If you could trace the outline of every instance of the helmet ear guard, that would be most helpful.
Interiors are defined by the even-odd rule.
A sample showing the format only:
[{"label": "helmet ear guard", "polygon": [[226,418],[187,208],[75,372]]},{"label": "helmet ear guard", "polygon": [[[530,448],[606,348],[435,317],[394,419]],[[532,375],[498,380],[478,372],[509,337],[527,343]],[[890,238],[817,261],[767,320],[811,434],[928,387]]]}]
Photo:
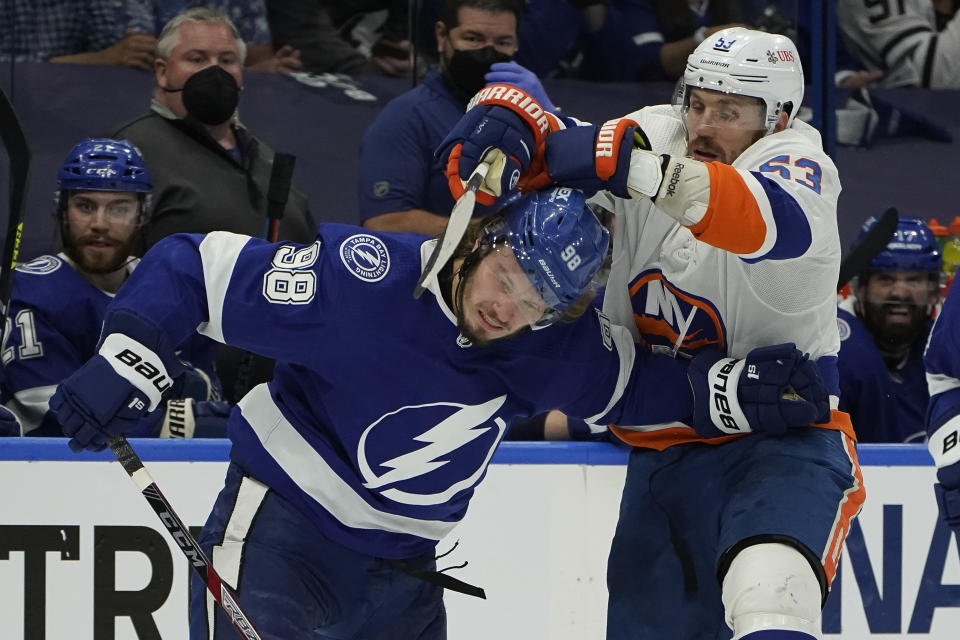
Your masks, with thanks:
[{"label": "helmet ear guard", "polygon": [[736,27],[723,30],[704,40],[688,58],[685,72],[674,93],[674,105],[680,108],[686,125],[685,111],[689,106],[691,89],[702,89],[756,98],[762,101],[765,107],[763,128],[768,134],[774,131],[784,110],[788,111],[787,127],[791,125],[803,101],[804,81],[802,67],[796,45],[786,36]]}]

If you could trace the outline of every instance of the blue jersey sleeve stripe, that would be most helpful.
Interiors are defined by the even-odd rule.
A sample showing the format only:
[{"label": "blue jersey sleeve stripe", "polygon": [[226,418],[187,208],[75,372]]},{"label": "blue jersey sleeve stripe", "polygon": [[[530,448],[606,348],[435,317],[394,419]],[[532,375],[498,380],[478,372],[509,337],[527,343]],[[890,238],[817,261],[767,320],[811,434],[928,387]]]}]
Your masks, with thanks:
[{"label": "blue jersey sleeve stripe", "polygon": [[830,395],[836,396],[840,396],[840,380],[837,356],[820,356],[816,361],[826,386]]},{"label": "blue jersey sleeve stripe", "polygon": [[762,256],[751,258],[744,258],[744,262],[753,263],[762,260],[782,260],[800,257],[810,248],[812,240],[812,232],[806,216],[802,208],[795,198],[781,187],[776,181],[766,177],[761,172],[751,172],[763,189],[769,203],[776,229],[777,239],[773,247]]}]

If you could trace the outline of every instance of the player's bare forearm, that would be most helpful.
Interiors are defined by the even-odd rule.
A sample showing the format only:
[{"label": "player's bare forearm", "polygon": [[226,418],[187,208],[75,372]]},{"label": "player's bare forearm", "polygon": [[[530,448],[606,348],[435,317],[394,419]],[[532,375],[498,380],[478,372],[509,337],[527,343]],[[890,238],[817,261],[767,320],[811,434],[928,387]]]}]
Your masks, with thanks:
[{"label": "player's bare forearm", "polygon": [[393,212],[382,214],[369,218],[363,222],[363,226],[371,230],[389,232],[405,232],[418,233],[430,236],[439,236],[443,231],[447,223],[448,218],[423,209],[409,209],[411,210]]}]

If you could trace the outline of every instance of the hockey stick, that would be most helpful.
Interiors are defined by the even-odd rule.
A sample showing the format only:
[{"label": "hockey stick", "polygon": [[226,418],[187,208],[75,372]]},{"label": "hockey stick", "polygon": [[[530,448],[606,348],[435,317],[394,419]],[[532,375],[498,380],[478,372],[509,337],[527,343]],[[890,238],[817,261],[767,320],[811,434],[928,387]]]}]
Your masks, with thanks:
[{"label": "hockey stick", "polygon": [[898,224],[898,213],[896,207],[890,207],[882,215],[873,227],[866,233],[862,239],[848,254],[841,262],[837,290],[841,290],[852,278],[869,265],[872,261],[887,245],[896,231]]},{"label": "hockey stick", "polygon": [[428,280],[439,272],[454,253],[464,234],[472,216],[476,200],[476,192],[483,183],[490,166],[486,161],[476,166],[467,183],[466,189],[459,197],[452,210],[447,224],[428,260],[427,264],[414,290],[413,296],[416,300],[422,295]]},{"label": "hockey stick", "polygon": [[241,637],[250,640],[263,640],[236,601],[236,596],[232,589],[219,576],[195,539],[167,501],[137,455],[122,434],[109,440],[108,445],[122,466],[137,486],[192,566],[205,582],[207,588],[224,611]]},{"label": "hockey stick", "polygon": [[[6,235],[0,268],[0,318],[5,318],[8,310],[13,280],[13,271],[17,263],[23,228],[23,210],[28,181],[31,156],[22,125],[7,95],[0,88],[0,138],[6,150],[10,166],[9,207]],[[0,337],[5,330],[5,320],[0,328]]]},{"label": "hockey stick", "polygon": [[[279,240],[279,222],[282,217],[289,197],[296,160],[296,155],[282,152],[276,152],[273,159],[270,176],[267,188],[267,207],[263,238],[269,242],[274,243]],[[255,355],[248,351],[244,351],[240,354],[232,387],[234,399],[238,400],[250,390],[250,382],[254,373],[255,363]]]}]

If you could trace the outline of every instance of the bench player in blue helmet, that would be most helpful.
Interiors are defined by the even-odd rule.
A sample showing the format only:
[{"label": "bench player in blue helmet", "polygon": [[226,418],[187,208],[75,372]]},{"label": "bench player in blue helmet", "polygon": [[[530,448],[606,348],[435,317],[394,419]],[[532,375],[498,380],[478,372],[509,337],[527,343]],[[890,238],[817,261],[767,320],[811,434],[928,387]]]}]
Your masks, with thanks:
[{"label": "bench player in blue helmet", "polygon": [[[557,407],[595,422],[641,417],[654,421],[686,419],[702,426],[711,422],[705,383],[692,392],[684,363],[636,349],[630,335],[590,306],[596,274],[604,262],[609,236],[577,191],[565,188],[528,194],[491,219],[473,222],[455,254],[425,286],[430,295],[411,296],[437,240],[409,234],[376,233],[343,224],[321,224],[314,244],[273,243],[228,233],[170,236],[150,251],[108,311],[100,352],[60,388],[53,402],[74,448],[98,448],[162,399],[156,383],[176,373],[169,347],[196,331],[278,360],[274,380],[252,389],[231,413],[229,431],[233,447],[225,484],[199,539],[219,574],[237,589],[240,604],[265,640],[326,637],[396,640],[445,638],[446,628],[441,586],[472,591],[435,571],[434,547],[461,520],[495,450],[513,420]],[[748,358],[754,377],[738,376],[739,390],[729,400],[754,420],[778,420],[786,426],[808,420],[826,409],[826,392],[815,366],[790,344],[755,350]],[[191,638],[234,638],[234,630],[197,581],[191,603]],[[151,381],[124,363],[150,363]],[[782,395],[791,384],[803,398]]]},{"label": "bench player in blue helmet", "polygon": [[[840,377],[840,410],[849,411],[859,442],[923,442],[926,436],[924,415],[929,398],[923,363],[923,353],[932,322],[932,313],[939,300],[939,282],[942,256],[935,237],[925,222],[917,217],[900,217],[895,235],[887,245],[858,276],[851,296],[840,304],[838,311],[841,345],[838,361]],[[861,237],[877,222],[872,216],[862,226]]]},{"label": "bench player in blue helmet", "polygon": [[[62,251],[54,255],[44,255],[17,266],[11,295],[9,334],[3,353],[4,374],[3,403],[18,416],[25,436],[62,436],[62,428],[47,405],[58,384],[95,354],[106,307],[139,261],[131,255],[142,227],[152,184],[150,173],[138,149],[127,141],[92,137],[74,145],[59,168],[55,218]],[[191,437],[195,435],[223,436],[228,408],[206,402],[220,395],[212,364],[217,344],[200,336],[179,347],[178,357],[191,363],[170,395],[171,401],[137,428],[133,435],[148,436]]]}]

